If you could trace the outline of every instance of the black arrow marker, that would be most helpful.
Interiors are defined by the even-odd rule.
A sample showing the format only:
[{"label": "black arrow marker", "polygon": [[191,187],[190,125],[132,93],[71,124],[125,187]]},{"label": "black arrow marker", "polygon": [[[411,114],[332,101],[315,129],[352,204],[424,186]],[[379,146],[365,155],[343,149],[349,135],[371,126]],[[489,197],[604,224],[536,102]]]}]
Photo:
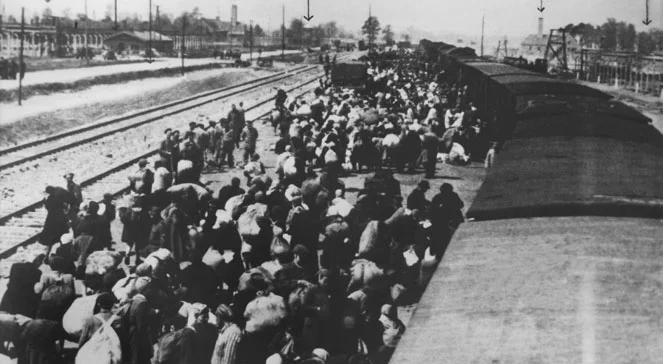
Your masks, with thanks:
[{"label": "black arrow marker", "polygon": [[537,9],[538,11],[542,13],[545,9],[545,7],[543,5],[543,0],[540,0],[540,5]]},{"label": "black arrow marker", "polygon": [[647,25],[647,26],[652,23],[652,21],[649,17],[649,0],[646,0],[646,17],[644,21],[643,20],[643,24]]},{"label": "black arrow marker", "polygon": [[308,21],[310,21],[314,16],[310,14],[310,0],[307,0],[307,16],[304,16],[304,20],[305,19]]}]

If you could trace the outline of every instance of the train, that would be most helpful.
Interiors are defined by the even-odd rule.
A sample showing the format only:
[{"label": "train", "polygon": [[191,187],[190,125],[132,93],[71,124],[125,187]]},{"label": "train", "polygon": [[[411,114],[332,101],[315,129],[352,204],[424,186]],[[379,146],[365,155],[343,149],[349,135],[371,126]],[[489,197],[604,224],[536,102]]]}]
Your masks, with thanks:
[{"label": "train", "polygon": [[430,280],[390,363],[657,363],[663,355],[663,136],[646,116],[600,91],[572,82],[551,78],[541,74],[478,57],[469,49],[425,41],[418,49],[430,67],[459,85],[467,85],[475,104],[497,123],[502,144],[496,159],[466,214],[468,220],[456,231]]}]

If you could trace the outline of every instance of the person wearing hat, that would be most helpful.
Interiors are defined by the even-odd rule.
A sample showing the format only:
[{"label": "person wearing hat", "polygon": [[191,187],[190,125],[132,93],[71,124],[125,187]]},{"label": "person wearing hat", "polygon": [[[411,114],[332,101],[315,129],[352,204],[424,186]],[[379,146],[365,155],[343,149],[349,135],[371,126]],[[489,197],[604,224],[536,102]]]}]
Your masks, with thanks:
[{"label": "person wearing hat", "polygon": [[455,230],[464,220],[463,211],[464,203],[456,192],[454,192],[452,184],[445,183],[440,186],[440,193],[434,196],[431,202],[430,217],[432,224],[431,249],[431,253],[441,258],[452,235]]},{"label": "person wearing hat", "polygon": [[417,187],[410,194],[407,199],[407,208],[411,210],[427,211],[428,207],[430,203],[426,198],[425,193],[430,189],[430,185],[427,180],[423,180],[419,182]]},{"label": "person wearing hat", "polygon": [[240,136],[242,141],[244,142],[244,149],[243,160],[246,165],[249,161],[249,158],[255,154],[258,136],[259,136],[257,129],[253,125],[253,120],[246,120],[246,125],[243,129]]},{"label": "person wearing hat", "polygon": [[125,264],[129,264],[130,260],[130,254],[133,247],[136,253],[136,265],[140,264],[140,260],[139,252],[148,245],[150,234],[153,226],[146,207],[144,207],[145,201],[145,196],[136,196],[132,207],[121,207],[118,212],[120,220],[123,224],[123,228],[121,237],[121,241],[125,242],[128,246],[128,250],[125,259]]},{"label": "person wearing hat", "polygon": [[72,233],[66,233],[61,236],[60,242],[53,245],[50,251],[51,255],[49,258],[49,261],[51,257],[57,256],[62,258],[64,262],[64,273],[74,274],[76,269],[75,266],[75,262],[77,257],[73,243],[74,237]]},{"label": "person wearing hat", "polygon": [[174,171],[176,166],[179,159],[179,133],[168,128],[165,132],[165,139],[161,143],[159,152],[162,159],[166,161],[165,165],[170,171]]},{"label": "person wearing hat", "polygon": [[152,186],[154,182],[154,174],[148,167],[148,162],[146,158],[141,158],[138,162],[138,169],[132,174],[128,178],[130,185],[130,190],[136,194],[149,195],[152,190]]},{"label": "person wearing hat", "polygon": [[229,123],[225,125],[223,135],[221,139],[221,147],[219,157],[217,162],[220,166],[224,164],[227,160],[228,168],[233,168],[235,165],[234,159],[235,139],[235,131]]},{"label": "person wearing hat", "polygon": [[66,182],[66,188],[72,196],[72,200],[70,205],[69,214],[69,218],[74,218],[78,212],[80,204],[83,202],[83,198],[82,191],[80,185],[74,182],[74,174],[70,172],[63,176]]},{"label": "person wearing hat", "polygon": [[232,104],[229,112],[227,116],[229,126],[233,129],[233,142],[235,147],[239,148],[240,134],[244,126],[243,114],[238,109],[236,104]]},{"label": "person wearing hat", "polygon": [[233,313],[230,307],[224,304],[220,304],[217,308],[215,312],[219,334],[215,344],[211,364],[235,364],[237,361],[237,355],[239,346],[242,336],[242,331],[233,321]]},{"label": "person wearing hat", "polygon": [[70,192],[60,187],[48,186],[45,189],[46,197],[44,203],[47,214],[43,227],[39,237],[39,242],[44,245],[51,246],[57,242],[61,236],[69,230],[68,222],[68,218],[65,212],[67,206],[74,203],[74,199]]},{"label": "person wearing hat", "polygon": [[92,244],[87,251],[89,253],[106,248],[110,248],[111,242],[110,224],[106,222],[104,218],[98,214],[99,210],[99,204],[95,201],[90,201],[87,208],[84,212],[84,214],[77,222],[73,229],[76,236],[89,235],[92,239]]}]

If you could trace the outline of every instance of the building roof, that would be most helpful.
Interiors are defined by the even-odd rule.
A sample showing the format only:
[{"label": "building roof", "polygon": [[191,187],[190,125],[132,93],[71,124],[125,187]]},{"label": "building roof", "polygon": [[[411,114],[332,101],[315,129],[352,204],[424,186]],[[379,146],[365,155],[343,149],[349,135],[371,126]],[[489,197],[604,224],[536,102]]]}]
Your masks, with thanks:
[{"label": "building roof", "polygon": [[661,272],[663,268],[663,225],[660,220],[648,219],[601,217],[559,217],[465,223],[459,228],[429,283],[390,362],[395,364],[444,363],[576,363],[588,362],[605,363],[658,363],[663,355],[663,306],[661,302]]},{"label": "building roof", "polygon": [[217,18],[216,19],[212,18],[201,18],[202,21],[209,27],[210,31],[217,32],[229,32],[230,34],[241,35],[245,33],[244,24],[238,22],[234,28],[231,22],[221,20]]},{"label": "building roof", "polygon": [[[105,41],[111,40],[115,38],[123,36],[127,36],[143,42],[148,42],[150,38],[150,31],[123,31],[118,33],[114,34],[106,39]],[[169,42],[173,40],[170,37],[155,31],[152,31],[152,41],[156,41]]]},{"label": "building roof", "polygon": [[[521,43],[521,47],[530,47],[528,46],[537,47],[546,47],[548,42],[549,34],[543,34],[540,36],[537,34],[529,34]],[[567,42],[567,47],[578,48],[579,44],[577,40],[571,35],[567,34],[566,40]],[[555,39],[555,37],[552,38]]]}]

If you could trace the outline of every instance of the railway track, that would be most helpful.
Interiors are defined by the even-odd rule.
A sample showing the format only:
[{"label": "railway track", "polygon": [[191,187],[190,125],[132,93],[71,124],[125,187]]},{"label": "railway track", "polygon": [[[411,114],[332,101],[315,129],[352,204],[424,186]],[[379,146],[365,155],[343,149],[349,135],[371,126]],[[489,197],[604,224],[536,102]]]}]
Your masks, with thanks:
[{"label": "railway track", "polygon": [[131,156],[142,154],[146,150],[161,144],[161,131],[167,128],[179,128],[197,118],[199,114],[218,115],[220,110],[227,109],[231,103],[236,103],[242,100],[259,100],[273,96],[274,92],[272,86],[286,88],[291,87],[318,74],[317,68],[312,68],[307,72],[301,72],[291,77],[275,81],[267,85],[231,96],[222,97],[216,102],[208,102],[194,108],[187,104],[186,110],[174,110],[168,109],[150,117],[151,122],[134,124],[128,130],[124,123],[115,126],[125,129],[120,132],[113,130],[103,132],[104,136],[87,138],[85,143],[75,140],[65,148],[59,147],[51,152],[16,166],[0,171],[0,225],[17,212],[43,197],[41,193],[46,184],[57,184],[65,172],[73,172],[78,176],[78,180],[84,180],[116,165],[118,161],[127,160]]},{"label": "railway track", "polygon": [[219,100],[233,96],[313,70],[318,67],[305,65],[296,67],[290,70],[255,79],[239,84],[208,91],[175,101],[119,116],[36,140],[0,150],[0,171],[21,165],[42,157],[51,154],[96,140],[115,133],[131,129],[135,127],[156,121],[166,116],[175,114]]},{"label": "railway track", "polygon": [[[18,248],[37,241],[38,235],[42,228],[46,217],[46,211],[43,205],[43,200],[34,200],[7,213],[0,211],[0,259],[6,258],[15,252]],[[138,160],[145,157],[152,163],[158,155],[158,150],[157,146],[148,145],[148,149],[142,146],[142,151],[84,180],[79,182],[87,199],[100,200],[104,193],[111,193],[115,196],[120,196],[128,191],[127,176],[132,173]],[[287,89],[288,92],[298,91],[298,97],[310,92],[319,78],[319,74]],[[254,120],[260,119],[269,114],[270,109],[265,110],[265,106],[272,101],[272,93],[246,109],[247,112],[256,112],[263,111]],[[101,130],[103,127],[89,129],[82,132],[95,131],[99,134],[113,134],[119,132],[111,130]],[[135,122],[131,128],[123,124],[117,127],[126,130],[140,126],[150,121]],[[317,68],[304,66],[295,72],[300,75]],[[73,142],[77,145],[86,144],[94,144],[96,140],[104,137],[95,138],[91,136],[88,140],[82,143]],[[195,108],[185,101],[178,104],[182,108],[190,109]],[[202,103],[207,104],[213,101],[206,98],[204,102],[199,99],[193,103]],[[229,96],[220,96],[218,93],[207,97],[219,99]],[[161,119],[168,115],[148,117],[154,121]],[[62,148],[67,149],[62,146],[50,148],[56,152]],[[176,112],[172,110],[162,112],[162,114],[171,114]],[[68,138],[72,135],[67,135],[53,141]],[[251,84],[261,84],[263,81],[259,81]],[[46,141],[41,144],[51,143]]]}]

